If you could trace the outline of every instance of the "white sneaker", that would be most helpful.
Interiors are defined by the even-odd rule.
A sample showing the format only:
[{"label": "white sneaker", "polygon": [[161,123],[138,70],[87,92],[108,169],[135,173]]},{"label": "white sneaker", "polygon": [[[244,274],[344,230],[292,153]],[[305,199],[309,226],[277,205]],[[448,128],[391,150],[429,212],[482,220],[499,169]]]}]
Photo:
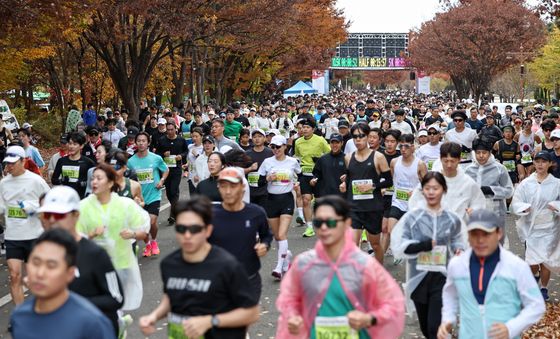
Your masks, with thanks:
[{"label": "white sneaker", "polygon": [[292,255],[292,253],[289,249],[283,259],[282,268],[282,273],[285,274],[283,273],[287,272],[291,265]]}]

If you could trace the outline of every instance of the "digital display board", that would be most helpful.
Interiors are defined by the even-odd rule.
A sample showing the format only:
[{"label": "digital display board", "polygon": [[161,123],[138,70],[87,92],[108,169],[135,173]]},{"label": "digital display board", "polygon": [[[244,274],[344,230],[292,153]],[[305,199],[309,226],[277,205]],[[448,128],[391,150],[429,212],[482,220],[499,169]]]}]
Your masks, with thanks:
[{"label": "digital display board", "polygon": [[350,33],[346,42],[342,43],[337,46],[335,55],[331,61],[330,69],[376,69],[380,70],[387,69],[407,69],[406,58],[408,54],[409,33]]}]

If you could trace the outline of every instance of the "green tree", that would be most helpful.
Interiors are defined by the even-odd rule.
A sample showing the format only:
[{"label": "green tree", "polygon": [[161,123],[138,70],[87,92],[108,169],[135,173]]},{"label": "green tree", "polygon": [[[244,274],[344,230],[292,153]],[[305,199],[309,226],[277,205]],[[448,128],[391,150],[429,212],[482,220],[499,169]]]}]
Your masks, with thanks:
[{"label": "green tree", "polygon": [[560,28],[555,27],[549,35],[547,43],[542,49],[541,53],[529,66],[530,71],[534,73],[540,86],[550,91],[554,91],[556,99],[560,97]]}]

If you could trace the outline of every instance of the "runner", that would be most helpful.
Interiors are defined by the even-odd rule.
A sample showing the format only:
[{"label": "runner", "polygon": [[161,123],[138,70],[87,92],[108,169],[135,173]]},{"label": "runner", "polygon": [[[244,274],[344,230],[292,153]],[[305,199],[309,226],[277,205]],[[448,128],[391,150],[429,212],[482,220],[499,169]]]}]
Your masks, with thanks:
[{"label": "runner", "polygon": [[252,163],[251,170],[247,175],[247,179],[250,187],[250,199],[251,203],[258,205],[264,208],[268,197],[267,187],[263,186],[259,187],[258,183],[259,179],[258,169],[262,164],[266,158],[272,157],[274,154],[270,148],[265,146],[265,142],[266,138],[265,133],[262,129],[253,129],[252,136],[253,147],[247,151],[247,155],[251,158]]},{"label": "runner", "polygon": [[129,198],[134,200],[139,206],[144,207],[144,200],[142,194],[142,189],[140,184],[135,180],[130,179],[127,175],[129,171],[128,166],[128,157],[127,153],[122,151],[123,150],[119,150],[112,153],[109,163],[112,165],[116,172],[116,188],[115,192],[120,196]]},{"label": "runner", "polygon": [[437,172],[428,172],[421,181],[422,192],[427,202],[426,207],[419,209],[410,209],[396,225],[393,232],[391,247],[394,256],[399,259],[407,259],[407,277],[405,287],[406,298],[413,301],[423,335],[429,339],[435,339],[441,322],[442,292],[446,279],[446,269],[448,261],[452,254],[458,255],[466,246],[461,229],[461,220],[459,216],[442,206],[442,198],[449,188],[443,175]]},{"label": "runner", "polygon": [[[235,149],[241,149],[239,145],[234,141],[229,139],[224,135],[224,131],[225,125],[224,120],[219,118],[215,118],[212,122],[211,129],[211,134],[215,141],[215,145],[217,150],[221,150],[223,146],[228,146]],[[230,114],[232,120],[233,118],[233,114]]]},{"label": "runner", "polygon": [[404,325],[404,304],[401,290],[389,273],[378,263],[366,254],[359,250],[352,239],[350,207],[342,197],[328,196],[317,199],[314,208],[315,217],[313,224],[317,231],[318,240],[314,248],[298,255],[282,283],[276,305],[280,313],[276,334],[276,338],[397,338],[401,335]]},{"label": "runner", "polygon": [[48,191],[49,187],[42,177],[25,169],[23,164],[26,154],[22,146],[9,146],[6,151],[6,155],[4,159],[4,168],[7,174],[0,182],[0,213],[4,215],[4,239],[6,250],[6,260],[10,277],[10,294],[15,305],[19,305],[24,301],[23,280],[23,265],[28,259],[33,243],[42,233],[41,223],[36,214],[39,203],[39,197]]},{"label": "runner", "polygon": [[445,135],[445,141],[450,142],[455,142],[461,146],[461,167],[467,167],[472,161],[472,156],[471,152],[472,146],[472,142],[477,136],[475,129],[471,129],[465,128],[466,113],[462,110],[456,110],[451,114],[455,128],[447,131]]},{"label": "runner", "polygon": [[266,213],[262,207],[242,201],[245,188],[243,184],[244,174],[243,169],[236,167],[227,167],[221,171],[218,180],[218,187],[222,200],[222,204],[215,204],[213,210],[213,231],[208,241],[211,245],[216,245],[228,251],[243,265],[248,276],[252,295],[257,303],[260,299],[262,286],[261,277],[259,273],[261,266],[260,258],[267,254],[272,240],[272,235],[269,228]]},{"label": "runner", "polygon": [[[403,134],[400,138],[399,148],[402,156],[392,159],[390,165],[395,191],[392,196],[391,205],[388,218],[387,229],[383,231],[382,244],[384,254],[390,246],[391,233],[395,225],[408,210],[408,201],[414,189],[419,186],[420,182],[427,172],[427,167],[424,162],[415,156],[414,136],[411,134]],[[398,264],[399,260],[395,260],[393,264]]]},{"label": "runner", "polygon": [[[53,155],[49,161],[47,169],[48,169],[48,175],[49,179],[52,178],[53,173],[57,163],[59,159],[67,155],[68,148],[67,146],[68,142],[67,138],[67,134],[63,134],[60,138],[59,143],[59,147],[58,152]],[[0,162],[2,158],[3,160],[3,157],[0,153]],[[1,168],[0,166],[0,170],[1,172]],[[4,154],[5,156],[5,151]]]},{"label": "runner", "polygon": [[495,143],[493,147],[493,151],[496,155],[496,159],[503,165],[506,167],[512,183],[515,184],[519,182],[519,174],[518,176],[519,167],[521,166],[519,162],[521,157],[520,155],[519,144],[513,140],[513,126],[503,126],[503,139]]},{"label": "runner", "polygon": [[531,131],[532,121],[531,119],[524,119],[523,121],[522,130],[514,136],[514,140],[519,143],[521,155],[519,170],[519,180],[520,182],[534,172],[535,168],[533,164],[533,158],[536,154],[535,149],[535,145],[542,142],[541,138],[537,135],[536,135]]},{"label": "runner", "polygon": [[436,125],[428,126],[427,134],[428,136],[428,143],[419,147],[416,152],[416,156],[426,164],[428,171],[432,170],[434,162],[440,158],[440,149],[441,145],[440,136],[440,128]]},{"label": "runner", "polygon": [[217,181],[220,171],[225,168],[226,164],[226,160],[224,155],[220,152],[214,151],[208,157],[207,165],[209,172],[209,177],[198,184],[196,188],[196,193],[204,196],[210,199],[213,203],[221,202],[221,196],[218,189]]},{"label": "runner", "polygon": [[363,229],[367,230],[367,237],[372,247],[378,262],[383,263],[383,251],[380,241],[380,236],[382,228],[384,201],[382,195],[382,189],[392,186],[392,180],[389,166],[383,154],[369,149],[367,143],[367,137],[370,131],[368,124],[360,123],[351,127],[351,133],[357,148],[356,152],[344,155],[347,172],[341,179],[340,191],[347,194],[347,200],[351,203],[352,227],[354,231],[354,240],[358,245]]},{"label": "runner", "polygon": [[78,249],[76,260],[76,276],[69,286],[70,290],[86,298],[108,317],[112,323],[116,336],[119,332],[119,327],[117,310],[121,308],[124,300],[122,286],[110,258],[105,250],[76,231],[76,226],[80,213],[80,200],[77,192],[67,186],[55,186],[45,195],[42,205],[37,212],[41,215],[43,226],[47,231],[56,228],[60,228],[70,233],[77,243]]},{"label": "runner", "polygon": [[107,122],[107,126],[108,130],[107,131],[103,133],[103,140],[107,140],[110,141],[113,147],[117,148],[121,139],[125,137],[124,133],[118,129],[116,127],[116,123],[117,123],[115,119],[108,119]]},{"label": "runner", "polygon": [[181,121],[179,129],[180,135],[187,143],[188,145],[192,143],[191,134],[193,124],[194,126],[193,113],[189,110],[188,109],[185,113],[185,120]]},{"label": "runner", "polygon": [[84,198],[87,185],[87,175],[89,169],[95,166],[95,163],[89,158],[81,154],[86,141],[85,137],[79,132],[73,132],[68,135],[68,155],[60,159],[57,163],[51,179],[53,185],[63,185],[68,186],[76,190],[81,198]]},{"label": "runner", "polygon": [[195,187],[195,191],[198,184],[202,181],[210,177],[210,173],[208,167],[208,157],[214,152],[215,148],[215,140],[211,135],[207,135],[202,138],[203,152],[199,153],[195,160],[193,169],[192,178],[193,183]]},{"label": "runner", "polygon": [[[168,168],[169,172],[164,183],[166,191],[166,196],[172,207],[176,203],[179,198],[180,194],[179,188],[183,174],[182,167],[183,163],[186,163],[186,160],[189,153],[187,141],[177,135],[177,128],[175,123],[166,123],[166,136],[161,138],[157,147],[157,154],[161,156]],[[169,225],[172,225],[175,221],[174,215],[171,213],[167,220]]]},{"label": "runner", "polygon": [[225,250],[207,242],[213,231],[212,220],[212,204],[207,198],[197,197],[188,201],[180,201],[175,207],[174,213],[177,217],[175,228],[175,235],[179,248],[162,260],[160,267],[163,283],[163,295],[159,306],[149,314],[140,318],[139,325],[145,336],[156,332],[155,324],[161,319],[167,317],[169,338],[199,338],[203,336],[208,339],[242,339],[246,338],[247,326],[259,320],[259,309],[258,302],[254,300],[247,275],[241,264]]},{"label": "runner", "polygon": [[401,109],[396,109],[398,110],[394,111],[395,116],[395,120],[391,124],[391,129],[399,130],[401,133],[405,134],[409,134],[413,133],[413,131],[409,124],[405,121],[405,111]]},{"label": "runner", "polygon": [[9,144],[10,143],[14,141],[14,137],[11,131],[7,128],[5,123],[3,119],[3,116],[0,112],[0,173],[2,170],[1,162],[2,164]]},{"label": "runner", "polygon": [[10,332],[14,338],[34,338],[38,336],[44,338],[89,338],[93,339],[102,338],[116,338],[113,328],[108,318],[101,313],[96,307],[84,298],[68,290],[68,286],[76,274],[76,264],[78,252],[78,245],[69,233],[61,229],[53,229],[42,234],[37,240],[30,254],[30,259],[27,265],[27,283],[33,295],[29,298],[19,307],[14,310],[10,319]]},{"label": "runner", "polygon": [[346,166],[344,160],[345,156],[342,150],[343,139],[341,135],[337,133],[331,135],[329,144],[331,149],[330,153],[326,154],[319,158],[315,164],[313,171],[313,178],[310,182],[310,185],[316,189],[316,197],[320,197],[328,195],[342,195],[339,189],[340,181],[340,177],[346,173]]},{"label": "runner", "polygon": [[457,318],[459,315],[460,327],[459,337],[486,338],[509,338],[520,337],[525,329],[538,322],[545,311],[544,301],[538,296],[538,287],[531,275],[528,265],[515,255],[498,245],[504,233],[504,225],[498,216],[488,210],[474,210],[467,225],[468,238],[471,248],[466,250],[464,254],[453,258],[448,264],[447,280],[443,290],[443,298],[442,321],[438,331],[438,339],[446,339],[450,336],[453,325],[457,323]]},{"label": "runner", "polygon": [[275,156],[264,160],[258,171],[259,177],[259,186],[267,185],[268,197],[265,206],[268,222],[273,233],[275,239],[278,243],[278,260],[276,266],[271,273],[273,277],[280,280],[289,267],[291,257],[291,253],[288,248],[287,234],[294,212],[294,198],[292,192],[297,183],[294,183],[295,179],[301,172],[300,166],[296,159],[285,155],[286,145],[286,140],[283,136],[279,135],[273,138],[270,146]]},{"label": "runner", "polygon": [[150,140],[149,135],[145,132],[140,132],[136,137],[136,142],[138,149],[137,153],[128,160],[128,167],[135,172],[142,189],[142,193],[144,200],[144,210],[148,212],[150,216],[150,226],[149,235],[145,238],[146,245],[142,255],[149,258],[152,255],[159,255],[160,251],[156,238],[158,230],[157,220],[161,203],[161,190],[169,173],[169,169],[163,160],[159,155],[153,153],[148,150]]},{"label": "runner", "polygon": [[371,150],[376,151],[383,152],[383,148],[381,144],[382,138],[384,133],[383,132],[380,128],[371,128],[369,133],[368,136],[368,146]]},{"label": "runner", "polygon": [[31,132],[27,129],[18,129],[18,137],[19,141],[23,144],[23,147],[26,153],[26,158],[29,158],[34,161],[37,166],[41,169],[45,166],[44,161],[40,153],[36,147],[31,144],[32,138]]},{"label": "runner", "polygon": [[487,113],[485,121],[486,121],[486,125],[482,128],[479,134],[480,139],[486,142],[490,142],[492,145],[499,140],[503,138],[502,132],[499,127],[495,123],[495,116],[491,113]]},{"label": "runner", "polygon": [[536,172],[520,183],[514,194],[511,206],[513,212],[521,218],[516,222],[519,239],[525,243],[526,248],[525,255],[525,260],[530,266],[537,283],[540,279],[541,293],[545,301],[549,301],[548,286],[552,269],[560,269],[560,249],[558,245],[558,237],[560,237],[560,231],[557,226],[559,222],[560,204],[560,180],[550,174],[553,163],[549,152],[541,151],[535,157],[535,164]]},{"label": "runner", "polygon": [[240,132],[243,128],[243,124],[235,120],[234,121],[235,115],[234,109],[230,107],[226,112],[226,120],[222,122],[224,122],[224,136],[236,143],[238,142]]},{"label": "runner", "polygon": [[311,237],[315,235],[311,222],[312,216],[311,202],[315,191],[310,182],[313,177],[313,169],[316,161],[322,156],[330,151],[330,146],[323,137],[314,134],[315,124],[313,120],[306,119],[302,121],[302,136],[295,141],[295,157],[300,159],[302,173],[298,176],[303,202],[303,206],[304,218],[306,222],[306,229],[303,234],[303,237]]},{"label": "runner", "polygon": [[[380,151],[384,156],[389,167],[393,159],[395,159],[402,155],[398,147],[398,143],[400,138],[402,134],[399,130],[394,129],[390,129],[384,133],[384,148]],[[384,204],[383,212],[382,229],[387,232],[389,225],[388,225],[393,197],[394,193],[394,186],[391,186],[382,191]],[[366,241],[366,238],[363,233],[362,237],[362,241]],[[383,239],[385,236],[385,232],[382,235]]]}]

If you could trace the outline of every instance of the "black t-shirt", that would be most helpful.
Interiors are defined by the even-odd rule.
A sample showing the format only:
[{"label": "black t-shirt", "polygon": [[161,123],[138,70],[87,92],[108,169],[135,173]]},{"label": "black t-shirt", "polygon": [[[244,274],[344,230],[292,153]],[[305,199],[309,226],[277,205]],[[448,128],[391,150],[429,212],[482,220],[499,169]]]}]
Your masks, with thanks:
[{"label": "black t-shirt", "polygon": [[[259,168],[265,159],[273,156],[274,155],[271,149],[266,146],[261,152],[257,152],[253,149],[249,149],[246,153],[251,159],[253,163],[256,162]],[[259,197],[267,194],[267,187],[265,186],[259,187],[255,187],[250,185],[250,197]]]},{"label": "black t-shirt", "polygon": [[169,151],[171,155],[181,155],[182,157],[181,161],[178,161],[176,167],[168,167],[172,171],[182,171],[181,164],[186,163],[189,150],[188,149],[188,145],[186,140],[178,136],[174,139],[169,139],[167,136],[160,138],[160,139],[157,145],[157,154],[164,158],[164,153]]},{"label": "black t-shirt", "polygon": [[118,329],[118,321],[117,310],[120,309],[124,301],[122,286],[110,258],[104,249],[88,239],[82,238],[78,243],[76,278],[69,284],[69,289],[87,299],[109,318],[117,331]]},{"label": "black t-shirt", "polygon": [[[217,246],[213,245],[207,256],[202,262],[194,263],[189,263],[184,260],[180,249],[173,252],[162,260],[160,266],[164,292],[169,297],[172,313],[183,316],[195,316],[220,314],[239,308],[249,308],[258,304],[252,299],[247,275],[242,265],[227,251]],[[214,328],[205,333],[205,339],[219,338],[224,339],[234,338],[244,339],[246,335],[246,327],[240,328]]]},{"label": "black t-shirt", "polygon": [[195,122],[193,122],[190,127],[191,134],[193,130],[193,129],[197,127],[202,129],[203,130],[203,134],[206,135],[210,134],[210,126],[207,124],[203,122],[201,125],[196,125]]},{"label": "black t-shirt", "polygon": [[72,160],[67,156],[63,157],[59,159],[54,170],[51,181],[55,185],[63,185],[71,187],[77,191],[81,199],[84,199],[87,182],[87,174],[89,169],[95,166],[95,163],[90,159],[82,155],[79,160]]},{"label": "black t-shirt", "polygon": [[222,199],[217,186],[217,177],[212,177],[212,176],[202,181],[197,185],[196,190],[197,193],[205,196],[214,202],[221,202]]},{"label": "black t-shirt", "polygon": [[438,115],[438,117],[431,116],[425,119],[425,124],[426,126],[430,126],[435,123],[438,122],[443,123],[444,121],[442,117]]},{"label": "black t-shirt", "polygon": [[249,127],[250,126],[250,122],[249,122],[248,118],[242,115],[241,115],[238,117],[234,118],[234,120],[242,124],[244,128],[245,127]]},{"label": "black t-shirt", "polygon": [[269,247],[272,240],[272,235],[270,231],[266,214],[263,208],[254,204],[246,204],[242,211],[235,212],[230,212],[225,210],[221,204],[219,205],[214,205],[213,214],[213,224],[214,226],[212,234],[208,240],[209,243],[213,244],[225,249],[239,260],[245,268],[247,274],[251,276],[257,273],[261,266],[260,260],[254,249],[256,243],[256,235],[258,235],[261,243],[266,243]]}]

